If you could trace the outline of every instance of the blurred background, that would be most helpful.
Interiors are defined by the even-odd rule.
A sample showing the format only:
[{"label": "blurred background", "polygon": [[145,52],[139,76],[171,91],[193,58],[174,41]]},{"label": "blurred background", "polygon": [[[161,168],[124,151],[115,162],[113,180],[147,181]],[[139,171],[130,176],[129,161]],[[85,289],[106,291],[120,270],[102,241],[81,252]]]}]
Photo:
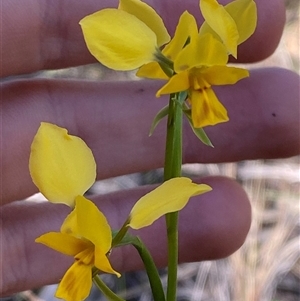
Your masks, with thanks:
[{"label": "blurred background", "polygon": [[[191,164],[183,166],[183,172],[190,176],[222,175],[236,178],[244,187],[252,203],[253,217],[252,226],[245,244],[234,254],[228,258],[221,260],[183,264],[179,266],[178,287],[178,300],[185,301],[300,301],[300,225],[299,220],[300,171],[299,156],[287,159],[273,160],[245,161],[237,163],[215,164]],[[283,37],[277,51],[265,61],[246,67],[257,68],[268,66],[276,66],[293,70],[299,73],[300,64],[299,59],[300,54],[299,45],[299,12],[300,4],[299,0],[285,0],[287,11],[287,21]],[[148,301],[152,300],[146,274],[142,271],[138,272],[126,273],[118,280],[109,275],[104,275],[103,279],[108,284],[125,299],[129,301]],[[42,72],[34,76],[44,77],[81,78],[107,80],[123,80],[134,79],[134,74],[129,72],[117,73],[96,64],[63,70]],[[156,170],[141,174],[134,174],[97,182],[88,193],[95,194],[104,193],[145,184],[156,183],[162,179],[162,170]],[[22,292],[9,298],[0,299],[4,301],[55,301],[60,300],[53,297],[56,289],[56,284],[31,291]],[[100,301],[105,300],[98,291],[93,289],[87,301]],[[161,270],[162,281],[166,283],[165,271]],[[34,199],[40,199],[38,194]]]}]

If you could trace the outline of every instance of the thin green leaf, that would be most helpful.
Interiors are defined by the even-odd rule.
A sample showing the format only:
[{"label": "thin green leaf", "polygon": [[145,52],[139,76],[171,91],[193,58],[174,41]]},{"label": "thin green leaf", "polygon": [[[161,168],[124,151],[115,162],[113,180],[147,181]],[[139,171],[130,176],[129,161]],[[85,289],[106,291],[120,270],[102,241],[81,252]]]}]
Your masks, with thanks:
[{"label": "thin green leaf", "polygon": [[150,129],[149,135],[150,137],[153,133],[156,127],[161,120],[168,115],[169,110],[169,106],[167,105],[158,112],[153,121]]},{"label": "thin green leaf", "polygon": [[212,143],[205,132],[203,128],[195,128],[193,125],[192,121],[191,114],[190,110],[183,110],[184,113],[187,118],[190,125],[194,133],[198,138],[203,143],[208,146],[213,147],[214,147]]}]

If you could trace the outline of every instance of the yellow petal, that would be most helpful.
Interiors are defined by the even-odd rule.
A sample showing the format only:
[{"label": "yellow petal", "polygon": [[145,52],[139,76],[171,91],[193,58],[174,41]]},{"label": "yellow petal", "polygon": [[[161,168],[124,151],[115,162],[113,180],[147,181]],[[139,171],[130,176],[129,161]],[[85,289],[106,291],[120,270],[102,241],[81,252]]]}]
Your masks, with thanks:
[{"label": "yellow petal", "polygon": [[[74,216],[76,216],[77,222],[77,227],[78,235],[90,241],[99,249],[105,254],[109,251],[111,247],[112,237],[111,229],[105,217],[102,212],[98,209],[94,203],[82,196],[78,196],[75,201]],[[70,228],[74,227],[73,224],[74,220],[71,218],[64,220],[64,227],[66,228],[70,227]],[[69,225],[68,223],[72,223]]]},{"label": "yellow petal", "polygon": [[[162,19],[152,7],[145,3],[139,0],[120,0],[119,5],[119,9],[123,10],[135,16],[148,26],[155,34],[157,38],[157,45],[160,47],[170,41],[170,37],[164,24]],[[130,29],[135,32],[135,28]]]},{"label": "yellow petal", "polygon": [[210,34],[206,34],[204,35],[199,35],[186,46],[178,55],[174,63],[174,70],[178,73],[184,70],[190,69],[194,67],[201,66],[222,65],[226,65],[228,59],[228,55],[226,49],[222,43],[217,40]]},{"label": "yellow petal", "polygon": [[207,28],[205,25],[205,23],[215,31],[219,36],[225,45],[229,52],[235,57],[237,56],[237,46],[239,35],[236,23],[230,15],[225,9],[222,5],[218,4],[217,0],[200,0],[200,8],[204,18],[206,22],[201,26],[200,31],[201,35],[205,33]]},{"label": "yellow petal", "polygon": [[75,136],[68,135],[67,130],[49,123],[41,123],[32,143],[29,164],[30,173],[33,181],[43,195],[50,201],[56,203],[64,203],[73,207],[75,197],[84,193],[94,183],[96,176],[96,164],[92,153],[83,140]]},{"label": "yellow petal", "polygon": [[81,236],[78,229],[77,216],[77,211],[73,209],[70,214],[66,217],[62,225],[61,224],[60,232],[62,233],[69,234],[74,236],[79,237]]},{"label": "yellow petal", "polygon": [[201,72],[206,81],[212,85],[219,85],[234,84],[241,79],[249,76],[249,71],[245,69],[233,67],[223,66],[213,66],[209,68],[208,68]]},{"label": "yellow petal", "polygon": [[211,88],[199,90],[192,90],[190,93],[190,98],[192,110],[192,116],[193,126],[196,128],[201,128],[205,126],[219,124],[217,123],[225,122],[229,120],[226,109],[220,102]]},{"label": "yellow petal", "polygon": [[79,253],[81,252],[89,246],[88,242],[82,240],[71,235],[65,233],[55,232],[50,232],[43,235],[42,235],[35,240],[35,242],[44,244],[45,245],[59,252],[67,255],[74,256]]},{"label": "yellow petal", "polygon": [[161,68],[158,62],[151,62],[149,63],[144,65],[139,68],[136,74],[139,77],[154,79],[163,79],[168,80],[169,78]]},{"label": "yellow petal", "polygon": [[107,273],[114,274],[118,277],[122,276],[121,275],[121,274],[115,271],[112,267],[107,257],[107,254],[105,254],[100,250],[96,248],[95,249],[95,260],[94,265],[100,270]]},{"label": "yellow petal", "polygon": [[66,301],[81,301],[85,300],[88,296],[90,292],[92,285],[92,266],[90,266],[83,264],[79,261],[75,261],[75,262],[67,271],[60,283],[55,294],[56,297],[62,299]]},{"label": "yellow petal", "polygon": [[[231,2],[225,6],[225,10],[228,12],[235,22],[238,30],[239,36],[237,43],[238,45],[242,43],[250,37],[254,33],[257,23],[257,10],[255,2],[252,0],[237,0]],[[206,33],[210,33],[217,39],[221,39],[215,31],[209,26],[207,22],[204,22],[200,30],[202,34]]]},{"label": "yellow petal", "polygon": [[157,38],[154,32],[143,22],[133,15],[126,12],[126,11],[115,9],[103,9],[91,15],[87,16],[80,21],[86,43],[89,50],[96,59],[109,68],[117,70],[132,70],[137,68],[148,62],[153,61],[157,46]]},{"label": "yellow petal", "polygon": [[229,13],[234,20],[237,26],[239,34],[238,44],[240,44],[249,38],[254,32],[256,27],[257,21],[257,10],[255,2],[252,0],[238,0],[231,2],[225,6],[226,11]]},{"label": "yellow petal", "polygon": [[179,53],[187,42],[188,38],[193,39],[198,35],[198,29],[196,21],[193,15],[189,14],[186,10],[181,16],[178,24],[173,38],[169,44],[165,46],[163,50],[163,54],[170,59],[174,61]]},{"label": "yellow petal", "polygon": [[187,90],[190,86],[189,81],[189,72],[187,71],[183,71],[183,72],[176,74],[170,78],[170,80],[160,89],[158,91],[156,95],[156,97],[158,97],[164,94],[169,94],[173,93]]},{"label": "yellow petal", "polygon": [[84,264],[87,265],[93,266],[94,265],[95,249],[94,245],[90,242],[87,242],[87,246],[85,249],[78,253],[74,256],[75,260],[79,261]]},{"label": "yellow petal", "polygon": [[168,180],[154,190],[144,196],[135,204],[130,213],[130,222],[129,226],[134,229],[139,229],[150,225],[161,216],[167,213],[181,210],[187,203],[190,197],[210,191],[212,189],[208,185],[202,184],[199,185],[192,182],[189,178],[179,177]]}]

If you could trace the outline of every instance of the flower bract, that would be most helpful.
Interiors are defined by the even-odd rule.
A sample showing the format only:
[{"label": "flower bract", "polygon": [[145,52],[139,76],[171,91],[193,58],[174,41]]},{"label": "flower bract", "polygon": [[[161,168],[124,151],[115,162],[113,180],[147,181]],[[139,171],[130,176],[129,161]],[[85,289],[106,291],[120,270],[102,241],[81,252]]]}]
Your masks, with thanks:
[{"label": "flower bract", "polygon": [[75,203],[75,207],[72,212],[68,215],[61,227],[60,232],[49,232],[37,238],[36,242],[41,243],[61,253],[74,257],[75,261],[65,274],[59,285],[56,293],[56,297],[61,298],[67,301],[83,301],[88,295],[92,285],[92,268],[95,267],[104,272],[114,274],[119,277],[121,275],[113,269],[107,257],[108,252],[110,251],[112,240],[112,236],[111,229],[105,217],[92,202],[82,196],[77,196]]}]

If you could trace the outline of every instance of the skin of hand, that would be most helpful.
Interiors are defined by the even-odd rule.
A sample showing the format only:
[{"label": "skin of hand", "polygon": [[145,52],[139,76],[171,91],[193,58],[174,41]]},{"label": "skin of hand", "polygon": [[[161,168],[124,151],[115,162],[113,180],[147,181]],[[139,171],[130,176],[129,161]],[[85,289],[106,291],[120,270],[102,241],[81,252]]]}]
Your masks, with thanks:
[{"label": "skin of hand", "polygon": [[[166,103],[166,98],[155,99],[154,94],[161,85],[153,81],[123,82],[98,82],[75,80],[22,79],[22,75],[45,69],[54,69],[80,65],[94,62],[84,44],[78,21],[84,16],[97,10],[114,5],[111,1],[66,1],[26,0],[26,5],[20,6],[18,0],[4,0],[2,4],[2,19],[1,40],[6,42],[1,45],[1,133],[1,222],[0,291],[1,297],[23,290],[58,282],[73,260],[34,242],[35,238],[48,231],[57,231],[69,210],[66,206],[47,203],[34,203],[19,201],[38,191],[29,177],[28,162],[31,142],[41,121],[51,122],[68,129],[71,134],[80,136],[92,149],[96,159],[99,179],[157,168],[163,165],[165,132],[164,123],[160,124],[152,137],[148,137],[149,128],[154,116]],[[215,88],[217,94],[228,110],[230,122],[207,128],[207,132],[214,145],[214,150],[204,146],[196,139],[186,123],[184,130],[184,163],[230,162],[248,159],[288,157],[299,154],[299,76],[289,71],[276,68],[252,70],[250,77],[239,82],[235,85]],[[232,253],[242,245],[250,226],[251,210],[247,196],[241,187],[233,180],[220,177],[211,177],[195,180],[213,186],[213,191],[192,199],[180,215],[180,262],[221,258]],[[280,39],[285,19],[283,1],[257,0],[258,12],[258,25],[255,34],[240,47],[239,62],[252,62],[264,59],[274,51]],[[113,229],[119,227],[127,216],[134,202],[152,188],[147,186],[95,197],[94,200],[107,217]],[[173,0],[147,2],[157,9],[172,33],[181,13],[186,9],[193,12],[198,10],[198,1],[178,1],[175,6]],[[164,231],[164,220],[160,219],[153,226],[138,232],[149,248],[159,267],[166,264],[165,236],[156,234]],[[115,250],[112,255],[112,262],[115,269],[121,271],[140,269],[142,265],[136,254],[128,247]],[[202,19],[199,14],[198,19],[201,25]]]}]

